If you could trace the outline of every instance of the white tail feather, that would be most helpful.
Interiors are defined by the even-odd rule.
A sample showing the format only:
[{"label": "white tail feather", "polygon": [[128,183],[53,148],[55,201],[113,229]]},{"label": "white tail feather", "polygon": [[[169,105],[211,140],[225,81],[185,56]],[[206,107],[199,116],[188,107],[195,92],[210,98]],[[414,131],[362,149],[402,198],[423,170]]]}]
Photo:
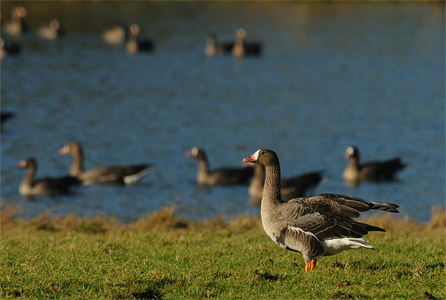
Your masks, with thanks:
[{"label": "white tail feather", "polygon": [[323,246],[325,251],[325,255],[332,255],[336,254],[345,250],[362,248],[369,249],[374,249],[374,247],[366,242],[363,238],[340,238],[336,239],[332,239],[322,240],[321,243]]}]

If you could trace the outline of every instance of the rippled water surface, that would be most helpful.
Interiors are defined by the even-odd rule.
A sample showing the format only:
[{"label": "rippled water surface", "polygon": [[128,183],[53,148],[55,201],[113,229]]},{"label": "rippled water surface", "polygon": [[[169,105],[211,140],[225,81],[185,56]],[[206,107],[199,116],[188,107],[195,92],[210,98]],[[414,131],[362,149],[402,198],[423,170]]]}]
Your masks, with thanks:
[{"label": "rippled water surface", "polygon": [[[258,214],[258,208],[250,205],[246,186],[226,187],[199,187],[195,181],[197,162],[184,156],[184,152],[196,145],[207,151],[212,168],[241,165],[241,159],[261,148],[270,148],[278,152],[284,177],[324,168],[329,178],[316,188],[313,193],[333,192],[354,195],[369,200],[394,202],[401,206],[401,213],[425,221],[429,220],[431,207],[445,200],[445,81],[444,6],[440,3],[365,4],[343,3],[218,3],[98,2],[36,3],[26,2],[31,30],[51,17],[58,17],[65,28],[65,37],[57,41],[43,41],[32,32],[23,37],[23,52],[15,57],[6,57],[1,64],[1,110],[15,112],[15,117],[3,124],[1,135],[1,202],[9,204],[20,204],[24,209],[23,215],[30,216],[46,211],[56,214],[76,214],[80,216],[113,215],[124,221],[130,221],[175,203],[181,216],[198,219],[208,218],[217,215]],[[71,158],[57,154],[58,149],[72,139],[83,143],[87,169],[110,164],[153,163],[156,168],[135,186],[91,186],[79,189],[71,196],[24,198],[18,194],[18,186],[25,172],[15,167],[19,160],[33,155],[39,163],[38,177],[68,174]],[[400,156],[409,166],[399,174],[397,182],[376,184],[368,183],[352,188],[343,183],[341,174],[347,163],[342,156],[346,147],[352,144],[359,146],[364,161]],[[205,36],[209,30],[215,31],[222,40],[231,40],[237,26],[245,27],[250,39],[263,41],[264,55],[240,60],[227,56],[209,58],[204,55]],[[123,47],[110,47],[102,42],[100,34],[102,28],[111,21],[140,24],[143,36],[151,37],[156,43],[154,53],[129,56]]]}]

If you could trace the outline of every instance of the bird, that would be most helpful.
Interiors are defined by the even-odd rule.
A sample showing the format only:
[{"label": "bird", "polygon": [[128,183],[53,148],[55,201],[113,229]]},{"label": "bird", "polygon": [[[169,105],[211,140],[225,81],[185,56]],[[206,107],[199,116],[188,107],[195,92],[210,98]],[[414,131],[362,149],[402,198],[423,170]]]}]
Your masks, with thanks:
[{"label": "bird", "polygon": [[205,151],[196,147],[194,147],[185,153],[186,156],[197,159],[199,164],[198,169],[196,180],[201,185],[228,185],[247,184],[252,176],[253,174],[253,168],[249,168],[245,167],[237,168],[234,167],[230,168],[223,168],[211,170],[209,164]]},{"label": "bird", "polygon": [[218,43],[217,38],[215,33],[211,32],[207,35],[207,40],[205,49],[205,53],[206,55],[211,57],[212,56],[223,54],[230,54],[234,46],[234,42],[230,42]]},{"label": "bird", "polygon": [[261,205],[261,218],[263,227],[268,236],[278,245],[288,250],[302,253],[305,263],[305,272],[314,270],[318,259],[324,256],[333,255],[345,250],[361,248],[373,250],[373,246],[366,242],[362,237],[371,231],[386,231],[381,228],[354,220],[353,218],[359,217],[360,213],[372,209],[376,209],[394,213],[398,213],[398,205],[392,203],[368,201],[351,196],[336,194],[322,194],[308,198],[302,197],[284,201],[281,196],[280,189],[280,164],[277,154],[269,149],[259,149],[250,156],[243,159],[243,161],[262,165],[265,169],[265,181]]},{"label": "bird", "polygon": [[104,29],[102,33],[102,37],[104,41],[108,44],[114,45],[118,45],[125,44],[123,43],[127,40],[128,32],[128,26],[121,24],[111,24]]},{"label": "bird", "polygon": [[27,15],[27,11],[24,7],[20,6],[19,6],[12,8],[11,15],[11,20],[5,24],[4,29],[5,33],[12,37],[20,37],[22,33],[26,31],[27,30],[27,26],[24,20]]},{"label": "bird", "polygon": [[70,175],[79,179],[83,185],[100,184],[123,184],[130,185],[135,183],[151,171],[153,165],[149,164],[145,164],[122,166],[105,166],[85,171],[83,165],[83,150],[81,144],[75,141],[72,141],[58,150],[60,155],[70,154],[73,158],[72,165],[70,171]]},{"label": "bird", "polygon": [[71,188],[80,184],[80,181],[76,178],[71,176],[55,177],[47,177],[35,179],[35,175],[37,171],[37,161],[33,158],[28,158],[19,162],[17,165],[18,168],[27,168],[27,172],[23,180],[19,186],[19,193],[24,196],[43,195],[55,195],[66,194],[70,193]]},{"label": "bird", "polygon": [[[305,196],[308,190],[318,185],[324,178],[323,171],[314,171],[301,174],[291,177],[281,179],[281,195],[284,200],[288,200],[293,198]],[[249,186],[249,194],[256,203],[260,203],[261,198],[262,198],[264,182],[264,169],[261,165],[257,164],[249,164],[254,166],[254,175]]]},{"label": "bird", "polygon": [[41,26],[38,30],[38,32],[39,36],[45,39],[52,40],[54,40],[58,39],[61,33],[61,29],[60,22],[56,19],[52,19],[49,23],[48,25]]},{"label": "bird", "polygon": [[344,154],[345,158],[350,160],[342,175],[344,180],[350,183],[354,184],[360,181],[390,181],[395,179],[395,174],[406,167],[406,164],[402,162],[400,158],[398,157],[383,161],[373,161],[360,164],[360,155],[358,147],[354,146],[348,146]]},{"label": "bird", "polygon": [[261,55],[262,51],[262,44],[259,42],[246,42],[246,38],[247,34],[245,29],[239,27],[236,31],[235,39],[233,48],[232,49],[232,53],[234,57],[241,58],[245,56],[246,55],[252,55],[257,56]]},{"label": "bird", "polygon": [[9,55],[13,55],[18,54],[21,52],[21,44],[20,42],[16,40],[10,39],[6,41],[4,39],[0,38],[0,59],[2,59]]},{"label": "bird", "polygon": [[136,24],[131,24],[129,30],[129,34],[128,39],[126,44],[126,48],[127,52],[131,54],[135,54],[139,52],[148,52],[153,51],[154,45],[153,41],[149,39],[142,39],[139,37],[140,31],[140,27]]}]

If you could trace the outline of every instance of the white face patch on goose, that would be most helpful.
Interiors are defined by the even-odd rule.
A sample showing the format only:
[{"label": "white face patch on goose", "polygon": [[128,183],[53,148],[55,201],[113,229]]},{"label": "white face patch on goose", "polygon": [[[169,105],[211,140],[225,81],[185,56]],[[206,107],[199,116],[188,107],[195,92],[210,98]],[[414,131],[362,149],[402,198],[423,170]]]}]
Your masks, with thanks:
[{"label": "white face patch on goose", "polygon": [[350,155],[349,156],[353,155],[354,151],[353,147],[349,146],[346,150],[346,155]]},{"label": "white face patch on goose", "polygon": [[258,160],[258,156],[259,156],[260,149],[256,151],[252,156],[252,158],[255,158],[253,159]]},{"label": "white face patch on goose", "polygon": [[198,154],[198,148],[197,147],[193,147],[190,152],[193,156],[197,156]]}]

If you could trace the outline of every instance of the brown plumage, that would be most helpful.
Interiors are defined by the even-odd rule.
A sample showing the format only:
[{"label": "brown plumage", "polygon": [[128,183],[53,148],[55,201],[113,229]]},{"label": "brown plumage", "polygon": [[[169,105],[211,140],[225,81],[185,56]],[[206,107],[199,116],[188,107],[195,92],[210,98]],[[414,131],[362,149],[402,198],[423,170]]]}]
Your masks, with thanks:
[{"label": "brown plumage", "polygon": [[381,228],[356,221],[352,218],[358,217],[360,213],[372,209],[376,209],[391,212],[397,212],[398,205],[381,202],[369,202],[359,198],[344,195],[332,194],[323,194],[308,198],[296,198],[286,202],[282,200],[280,190],[280,166],[278,157],[272,150],[261,149],[242,161],[256,163],[265,167],[265,181],[261,206],[261,217],[264,230],[272,240],[285,249],[302,253],[306,264],[305,271],[314,270],[318,257],[333,255],[342,251],[355,248],[373,249],[373,245],[369,244],[361,237],[371,231],[386,231]]},{"label": "brown plumage", "polygon": [[[299,197],[305,196],[307,191],[312,188],[318,185],[323,179],[323,171],[313,171],[315,172],[310,172],[291,177],[281,179],[281,191],[282,199],[287,200],[294,198]],[[254,164],[254,175],[251,181],[249,188],[249,194],[256,203],[260,203],[263,193],[264,180],[265,174],[263,166],[258,164]]]},{"label": "brown plumage", "polygon": [[213,170],[211,172],[207,157],[204,150],[195,147],[186,152],[186,156],[191,157],[197,159],[199,164],[198,168],[197,179],[198,184],[203,185],[226,185],[247,184],[252,176],[253,174],[253,169],[248,167],[242,168],[224,168]]},{"label": "brown plumage", "polygon": [[259,42],[247,42],[246,39],[247,34],[245,29],[241,28],[237,28],[234,44],[234,46],[232,49],[232,55],[238,58],[241,58],[247,55],[252,55],[257,56],[261,55],[262,51],[262,44]]},{"label": "brown plumage", "polygon": [[385,181],[394,180],[397,172],[405,168],[406,164],[402,163],[399,157],[383,161],[377,161],[369,162],[361,164],[360,159],[359,149],[354,146],[349,146],[346,150],[344,154],[345,158],[350,160],[348,165],[343,173],[343,178],[348,182],[356,183],[363,180],[372,181]]},{"label": "brown plumage", "polygon": [[24,178],[19,187],[19,193],[26,196],[39,195],[51,195],[68,194],[73,186],[79,185],[80,181],[76,178],[71,176],[55,177],[47,177],[35,179],[35,175],[37,171],[37,163],[35,159],[31,158],[26,159],[21,161],[17,166],[19,168],[27,168],[27,172]]},{"label": "brown plumage", "polygon": [[152,167],[150,164],[146,164],[122,166],[106,166],[84,171],[83,164],[83,153],[82,146],[77,142],[72,142],[62,147],[59,151],[60,154],[72,154],[73,160],[70,172],[70,175],[79,178],[83,185],[98,184],[131,184],[135,183],[149,172]]},{"label": "brown plumage", "polygon": [[128,39],[126,44],[126,48],[127,52],[131,54],[135,54],[139,52],[149,52],[153,51],[154,47],[154,44],[152,40],[148,39],[144,39],[140,38],[140,29],[138,25],[134,24],[131,24],[129,30]]},{"label": "brown plumage", "polygon": [[209,33],[207,39],[206,47],[205,50],[205,54],[208,56],[213,56],[223,54],[230,54],[234,46],[234,42],[218,42],[215,34],[213,33]]}]

